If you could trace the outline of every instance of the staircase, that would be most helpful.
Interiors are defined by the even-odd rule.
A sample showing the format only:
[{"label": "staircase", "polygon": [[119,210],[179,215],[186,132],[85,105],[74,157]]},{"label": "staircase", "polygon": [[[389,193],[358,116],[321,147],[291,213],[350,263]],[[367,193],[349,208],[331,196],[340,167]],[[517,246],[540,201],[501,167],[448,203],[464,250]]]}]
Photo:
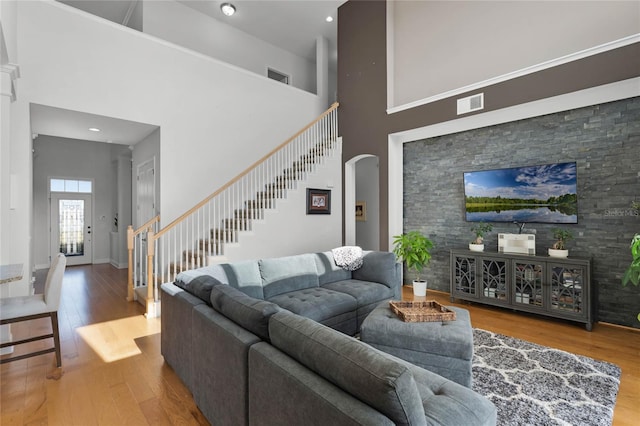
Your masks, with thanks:
[{"label": "staircase", "polygon": [[[137,231],[130,230],[129,247],[130,271],[129,294],[147,306],[147,317],[159,316],[160,311],[158,285],[164,282],[173,281],[179,272],[204,266],[224,259],[225,245],[237,243],[241,234],[252,230],[255,220],[263,220],[266,210],[275,208],[278,200],[286,198],[287,192],[296,188],[297,184],[335,152],[338,145],[337,136],[337,102],[317,119],[252,165],[243,172],[161,230],[157,231],[147,223]],[[137,239],[146,240],[147,254],[139,253],[142,244],[137,244]],[[145,283],[154,283],[150,287]],[[130,272],[137,269],[137,274]]]}]

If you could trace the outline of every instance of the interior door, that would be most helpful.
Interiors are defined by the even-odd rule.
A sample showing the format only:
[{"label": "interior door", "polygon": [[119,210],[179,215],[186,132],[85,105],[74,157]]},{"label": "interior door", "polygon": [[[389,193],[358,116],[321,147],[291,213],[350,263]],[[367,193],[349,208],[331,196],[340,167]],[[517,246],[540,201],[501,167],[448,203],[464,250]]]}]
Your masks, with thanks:
[{"label": "interior door", "polygon": [[64,253],[67,258],[67,265],[92,264],[92,199],[91,194],[63,193],[52,192],[50,209],[51,221],[50,237],[52,257],[58,253]]},{"label": "interior door", "polygon": [[[155,201],[155,157],[137,166],[137,201],[137,226],[140,226],[156,216]],[[140,246],[140,250],[136,259],[136,271],[141,271],[137,276],[138,283],[142,285],[146,285],[147,277],[147,265],[146,261],[147,249],[147,238],[146,233],[142,235]]]},{"label": "interior door", "polygon": [[140,226],[145,223],[156,215],[155,208],[155,160],[151,159],[139,165],[137,169],[137,226]]}]

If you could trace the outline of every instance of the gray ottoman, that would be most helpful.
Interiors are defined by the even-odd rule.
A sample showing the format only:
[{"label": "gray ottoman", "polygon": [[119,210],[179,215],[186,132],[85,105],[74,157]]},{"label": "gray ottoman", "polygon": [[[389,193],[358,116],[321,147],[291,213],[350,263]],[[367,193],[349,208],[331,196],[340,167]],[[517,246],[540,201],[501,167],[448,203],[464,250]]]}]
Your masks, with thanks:
[{"label": "gray ottoman", "polygon": [[403,322],[391,311],[387,301],[374,309],[363,322],[360,335],[361,340],[380,350],[398,357],[465,386],[471,389],[472,377],[473,336],[468,310],[454,307],[447,307],[456,312],[456,320],[447,322]]}]

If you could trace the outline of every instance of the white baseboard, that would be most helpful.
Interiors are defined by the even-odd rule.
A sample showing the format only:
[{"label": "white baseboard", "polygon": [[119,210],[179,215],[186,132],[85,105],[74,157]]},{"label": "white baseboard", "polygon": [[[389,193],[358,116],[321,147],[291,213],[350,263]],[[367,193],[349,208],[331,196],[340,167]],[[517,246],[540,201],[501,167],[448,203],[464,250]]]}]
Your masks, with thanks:
[{"label": "white baseboard", "polygon": [[128,263],[119,263],[112,259],[109,263],[114,267],[118,269],[124,269],[128,268]]}]

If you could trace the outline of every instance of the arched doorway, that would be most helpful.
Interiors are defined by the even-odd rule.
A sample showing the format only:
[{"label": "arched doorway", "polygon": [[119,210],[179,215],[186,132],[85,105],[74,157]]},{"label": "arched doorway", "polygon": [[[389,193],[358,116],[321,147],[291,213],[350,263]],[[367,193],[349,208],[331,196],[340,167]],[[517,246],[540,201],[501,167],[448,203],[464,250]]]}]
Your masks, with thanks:
[{"label": "arched doorway", "polygon": [[354,157],[345,163],[345,245],[359,245],[366,250],[379,250],[380,246],[379,185],[379,157],[369,154],[365,154]]}]

